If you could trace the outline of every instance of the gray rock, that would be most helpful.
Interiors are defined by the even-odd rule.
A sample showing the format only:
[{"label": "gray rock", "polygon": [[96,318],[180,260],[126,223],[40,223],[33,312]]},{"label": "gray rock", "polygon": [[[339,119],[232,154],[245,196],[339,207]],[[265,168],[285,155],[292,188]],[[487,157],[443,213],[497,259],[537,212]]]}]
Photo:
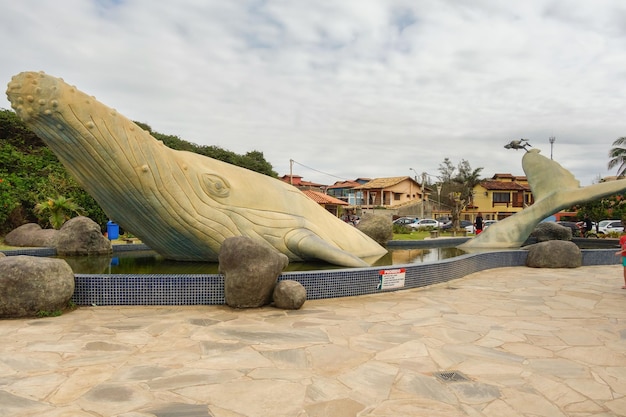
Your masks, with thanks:
[{"label": "gray rock", "polygon": [[378,215],[365,214],[361,219],[359,223],[356,227],[362,232],[383,246],[387,245],[388,241],[393,239],[393,227],[391,218],[386,216]]},{"label": "gray rock", "polygon": [[527,246],[528,254],[526,262],[526,266],[540,268],[575,268],[582,266],[582,253],[576,244],[570,241],[555,240],[551,240]]},{"label": "gray rock", "polygon": [[249,308],[260,307],[270,303],[273,291],[279,275],[289,263],[288,257],[267,245],[256,242],[250,238],[242,236],[226,238],[221,247],[218,258],[219,264],[219,272],[224,275],[224,291],[226,304],[234,308]]},{"label": "gray rock", "polygon": [[112,247],[111,243],[102,233],[99,225],[88,217],[79,216],[66,221],[59,231],[57,239],[56,249],[59,256],[65,256],[105,255],[112,253]]},{"label": "gray rock", "polygon": [[58,230],[52,229],[42,229],[37,223],[28,223],[14,229],[5,236],[5,243],[10,246],[25,247],[55,247],[58,234]]},{"label": "gray rock", "polygon": [[275,307],[283,309],[300,309],[306,300],[307,293],[305,288],[299,282],[292,280],[281,280],[276,286],[273,293],[273,301]]},{"label": "gray rock", "polygon": [[572,241],[572,232],[570,228],[561,225],[554,222],[542,222],[538,224],[530,235],[531,237],[535,237],[537,240],[537,242],[542,242],[552,240],[557,240]]},{"label": "gray rock", "polygon": [[0,258],[0,317],[8,318],[31,317],[42,311],[53,311],[65,308],[73,295],[75,283],[73,271],[67,263],[61,259],[26,256],[7,256]]}]

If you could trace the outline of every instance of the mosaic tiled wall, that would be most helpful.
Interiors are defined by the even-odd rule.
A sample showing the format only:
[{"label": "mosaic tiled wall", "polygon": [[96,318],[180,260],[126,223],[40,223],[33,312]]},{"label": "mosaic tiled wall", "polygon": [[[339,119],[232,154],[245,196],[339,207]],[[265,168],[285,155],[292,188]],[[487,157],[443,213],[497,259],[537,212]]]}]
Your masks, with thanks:
[{"label": "mosaic tiled wall", "polygon": [[[171,305],[224,304],[223,275],[76,275],[76,289],[72,300],[79,305]],[[494,268],[525,265],[527,252],[522,250],[472,254],[437,262],[394,266],[388,269],[404,268],[404,286],[392,290],[421,287],[445,282],[466,276],[472,273]],[[371,294],[389,291],[379,289],[381,268],[358,268],[350,269],[303,272],[288,272],[281,275],[279,280],[288,279],[300,282],[307,289],[307,299],[320,299]],[[583,250],[583,265],[618,264],[619,258],[614,255],[614,250]]]},{"label": "mosaic tiled wall", "polygon": [[[307,289],[307,299],[317,299],[353,296],[420,287],[446,282],[463,277],[472,273],[494,268],[525,265],[527,253],[524,249],[484,253],[470,254],[437,262],[391,266],[387,267],[360,268],[303,272],[288,272],[281,275],[280,280],[288,279],[300,282]],[[75,274],[76,286],[72,301],[79,305],[209,305],[224,304],[224,279],[222,275],[176,275],[154,274],[139,275]],[[582,250],[584,266],[615,264],[620,263],[620,258],[614,255],[615,249],[602,249],[598,250]],[[381,271],[402,269],[403,285],[390,289],[381,289]],[[26,253],[16,253],[12,250],[11,255],[21,254],[43,256],[55,255],[40,251],[36,253],[29,249]],[[136,249],[138,245],[131,245]]]}]

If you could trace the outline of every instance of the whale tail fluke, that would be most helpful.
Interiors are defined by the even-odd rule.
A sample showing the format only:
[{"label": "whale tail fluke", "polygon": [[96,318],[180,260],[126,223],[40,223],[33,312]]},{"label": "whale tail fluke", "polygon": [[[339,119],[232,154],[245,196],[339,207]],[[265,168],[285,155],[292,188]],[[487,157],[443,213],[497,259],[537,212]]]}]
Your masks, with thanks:
[{"label": "whale tail fluke", "polygon": [[558,163],[539,154],[541,151],[535,148],[526,153],[522,160],[522,165],[525,173],[535,201],[540,200],[549,195],[557,191],[562,191],[568,189],[572,190],[580,188],[580,183],[570,172],[565,169]]}]

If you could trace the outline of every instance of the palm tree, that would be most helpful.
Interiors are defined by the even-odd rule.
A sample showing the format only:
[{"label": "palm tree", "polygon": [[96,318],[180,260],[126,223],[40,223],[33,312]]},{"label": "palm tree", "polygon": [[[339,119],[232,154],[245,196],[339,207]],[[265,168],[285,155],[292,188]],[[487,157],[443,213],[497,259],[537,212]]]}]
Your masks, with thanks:
[{"label": "palm tree", "polygon": [[619,177],[626,175],[626,137],[621,137],[616,140],[612,144],[613,148],[609,152],[609,157],[611,158],[608,164],[608,169],[611,169],[619,165],[618,171],[616,175]]},{"label": "palm tree", "polygon": [[59,230],[65,221],[70,219],[72,213],[80,215],[85,210],[79,206],[70,198],[66,198],[62,196],[59,196],[55,199],[49,198],[44,202],[36,204],[35,209],[35,213],[43,215],[49,215],[48,221],[51,224],[53,228]]},{"label": "palm tree", "polygon": [[468,204],[473,204],[473,191],[476,185],[481,182],[480,174],[483,168],[482,167],[472,170],[469,162],[463,159],[458,167],[458,173],[454,180],[454,181],[461,186],[461,198]]}]

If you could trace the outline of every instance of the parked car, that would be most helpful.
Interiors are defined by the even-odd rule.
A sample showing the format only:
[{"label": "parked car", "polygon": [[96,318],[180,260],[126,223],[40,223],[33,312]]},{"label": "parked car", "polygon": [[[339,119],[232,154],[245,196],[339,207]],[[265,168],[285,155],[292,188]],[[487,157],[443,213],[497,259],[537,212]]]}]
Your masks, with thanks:
[{"label": "parked car", "polygon": [[[468,233],[475,233],[475,229],[474,225],[471,221],[465,220],[460,220],[459,225],[461,229],[465,229]],[[452,229],[453,225],[452,222],[448,222],[440,226],[440,230],[447,230]]]},{"label": "parked car", "polygon": [[567,227],[571,229],[572,235],[574,237],[576,237],[580,235],[580,230],[576,222],[566,221],[557,221],[556,223],[562,226]]},{"label": "parked car", "polygon": [[622,233],[624,230],[621,220],[603,220],[598,223],[597,229],[599,234],[607,234],[611,232],[615,232]]},{"label": "parked car", "polygon": [[401,217],[399,218],[394,220],[393,223],[393,224],[404,225],[408,225],[412,223],[414,223],[419,220],[418,219],[417,217]]},{"label": "parked car", "polygon": [[451,228],[453,224],[452,221],[448,220],[446,221],[442,221],[438,219],[437,221],[439,222],[439,227],[440,229],[445,227],[447,229]]},{"label": "parked car", "polygon": [[497,223],[497,220],[485,220],[483,223],[483,230],[487,229],[489,226],[495,223]]},{"label": "parked car", "polygon": [[474,224],[471,221],[463,220],[459,222],[462,229],[463,227],[467,232],[468,233],[475,233],[475,228]]},{"label": "parked car", "polygon": [[429,227],[434,228],[438,228],[440,225],[438,221],[434,219],[421,219],[414,223],[408,224],[409,227],[416,229],[428,228]]},{"label": "parked car", "polygon": [[447,217],[440,217],[436,219],[439,222],[440,226],[441,227],[449,225],[450,226],[452,225],[451,218]]}]

